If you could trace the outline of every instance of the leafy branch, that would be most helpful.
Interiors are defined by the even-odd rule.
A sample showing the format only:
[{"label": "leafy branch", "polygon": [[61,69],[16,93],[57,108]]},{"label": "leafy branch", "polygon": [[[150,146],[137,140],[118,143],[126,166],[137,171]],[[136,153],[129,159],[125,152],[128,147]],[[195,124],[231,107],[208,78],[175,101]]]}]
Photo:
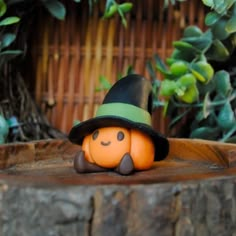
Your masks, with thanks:
[{"label": "leafy branch", "polygon": [[[22,60],[25,53],[26,46],[27,30],[28,22],[27,16],[34,14],[36,10],[43,7],[54,17],[59,20],[64,20],[66,17],[66,6],[59,0],[43,0],[35,1],[31,0],[27,1],[23,0],[7,0],[9,1],[0,0],[0,86],[2,90],[0,94],[0,144],[5,142],[34,140],[39,138],[60,137],[64,135],[54,129],[48,123],[44,115],[39,112],[25,84],[23,79],[17,71],[14,63]],[[132,4],[128,3],[119,4],[115,1],[107,0],[104,6],[104,18],[112,17],[114,14],[118,13],[121,17],[123,24],[126,25],[125,14],[132,8]],[[98,1],[96,0],[88,0],[90,13],[92,11],[93,7]],[[21,50],[18,45],[21,40],[25,43]],[[81,3],[81,0],[71,0],[77,3]],[[22,26],[25,30],[20,30]],[[20,54],[22,56],[16,59]]]},{"label": "leafy branch", "polygon": [[[179,131],[176,135],[194,138],[202,138],[218,140],[226,142],[231,142],[236,140],[235,130],[236,122],[235,114],[236,102],[235,94],[236,84],[234,81],[236,68],[233,64],[236,45],[236,0],[223,1],[203,0],[203,4],[210,7],[210,11],[205,17],[205,23],[208,28],[204,33],[198,26],[190,26],[186,27],[180,40],[172,42],[174,49],[170,57],[163,62],[157,54],[154,58],[154,63],[152,70],[156,69],[163,75],[163,79],[155,89],[156,97],[155,106],[164,106],[164,114],[171,118],[170,128],[176,127]],[[180,125],[184,119],[185,129]]]}]

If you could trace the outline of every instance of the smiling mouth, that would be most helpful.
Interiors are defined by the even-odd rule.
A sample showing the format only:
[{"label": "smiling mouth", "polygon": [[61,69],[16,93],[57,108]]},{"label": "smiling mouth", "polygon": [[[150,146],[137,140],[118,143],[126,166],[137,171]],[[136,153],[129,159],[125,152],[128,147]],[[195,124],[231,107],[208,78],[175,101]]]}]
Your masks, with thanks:
[{"label": "smiling mouth", "polygon": [[110,145],[111,142],[110,141],[106,142],[101,141],[101,145],[106,146]]}]

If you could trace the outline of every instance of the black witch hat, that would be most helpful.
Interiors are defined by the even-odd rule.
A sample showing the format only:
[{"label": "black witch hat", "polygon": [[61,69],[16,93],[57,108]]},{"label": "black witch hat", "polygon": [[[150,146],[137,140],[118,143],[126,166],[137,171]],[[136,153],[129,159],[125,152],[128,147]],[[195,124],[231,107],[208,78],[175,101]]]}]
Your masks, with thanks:
[{"label": "black witch hat", "polygon": [[167,139],[153,129],[151,124],[152,104],[152,87],[150,81],[139,75],[132,74],[123,78],[116,82],[106,95],[102,104],[98,109],[95,117],[87,120],[76,125],[70,130],[69,138],[71,142],[81,145],[85,136],[89,135],[95,130],[99,128],[116,126],[125,128],[136,129],[150,136],[155,146],[155,160],[161,160],[165,158],[168,153],[169,148],[169,144]]}]

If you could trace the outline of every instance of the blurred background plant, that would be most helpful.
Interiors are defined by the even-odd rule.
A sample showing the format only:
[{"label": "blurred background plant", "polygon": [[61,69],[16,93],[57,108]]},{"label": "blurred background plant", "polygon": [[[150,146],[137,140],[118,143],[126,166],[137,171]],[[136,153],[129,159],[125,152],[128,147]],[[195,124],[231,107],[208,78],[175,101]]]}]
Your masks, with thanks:
[{"label": "blurred background plant", "polygon": [[[180,137],[199,138],[224,141],[225,142],[235,142],[236,136],[235,108],[236,104],[235,77],[236,73],[235,62],[236,30],[236,0],[219,1],[207,0],[202,0],[208,12],[205,17],[205,24],[208,29],[204,31],[194,25],[185,27],[181,39],[173,42],[173,51],[170,57],[163,62],[158,54],[154,56],[152,61],[147,61],[147,68],[153,83],[153,91],[155,95],[154,108],[162,108],[164,116],[169,118],[169,136]],[[25,57],[28,46],[28,36],[32,22],[28,19],[33,19],[36,11],[43,7],[54,17],[59,20],[64,20],[67,12],[66,8],[61,1],[53,0],[28,1],[24,0],[10,0],[6,1],[0,0],[0,86],[2,90],[0,94],[0,142],[28,141],[45,138],[66,137],[58,130],[54,129],[35,103],[23,78],[18,69]],[[106,0],[102,17],[106,19],[118,14],[124,27],[127,27],[126,14],[134,7],[130,1],[124,1]],[[112,84],[102,75],[100,81],[100,86],[97,90],[108,90]],[[184,0],[163,0],[167,12],[169,4],[175,5]],[[95,0],[88,0],[90,13],[99,1]],[[132,65],[127,69],[126,74],[134,73]],[[72,0],[78,4],[82,0]],[[117,79],[121,78],[123,74],[118,74]],[[162,75],[157,79],[156,74]]]},{"label": "blurred background plant", "polygon": [[[164,116],[169,118],[169,136],[192,138],[198,138],[228,142],[236,142],[236,121],[235,117],[236,101],[236,71],[235,58],[236,36],[236,0],[222,1],[202,0],[202,3],[208,8],[208,12],[205,17],[205,24],[208,29],[204,32],[198,27],[194,25],[187,26],[184,30],[183,37],[179,40],[173,42],[173,51],[170,57],[166,58],[165,62],[156,54],[152,61],[147,61],[147,68],[152,79],[154,96],[154,109],[162,107]],[[99,89],[109,89],[111,85],[105,77],[100,77],[101,86]],[[170,4],[175,4],[184,0],[165,0],[164,5],[167,9]],[[156,78],[156,71],[161,72],[162,78]],[[133,73],[132,66],[127,70],[127,74]]]},{"label": "blurred background plant", "polygon": [[[64,20],[66,16],[67,10],[65,6],[61,1],[55,0],[42,0],[38,1],[28,0],[7,0],[9,1],[0,0],[0,86],[1,90],[0,95],[0,144],[10,142],[35,140],[49,138],[65,138],[66,135],[54,128],[49,123],[46,117],[37,106],[30,92],[30,88],[26,84],[24,79],[18,69],[25,58],[28,47],[28,39],[33,20],[36,15],[35,12],[44,8],[54,17],[59,20]],[[124,26],[127,25],[125,14],[130,11],[132,7],[132,3],[124,2],[120,4],[113,0],[106,0],[103,17],[108,18],[118,14]],[[88,0],[90,14],[92,12],[94,5],[99,1],[95,0]],[[80,3],[80,0],[72,0],[77,3]]]},{"label": "blurred background plant", "polygon": [[[202,0],[203,4],[207,6],[210,10],[205,17],[205,23],[208,29],[204,32],[196,26],[188,26],[184,29],[183,36],[179,41],[174,41],[173,44],[174,49],[170,57],[163,62],[158,55],[155,55],[153,62],[148,62],[147,65],[151,76],[152,76],[155,95],[154,108],[162,106],[164,115],[170,118],[169,128],[174,132],[170,134],[177,137],[198,138],[228,142],[236,142],[236,121],[235,117],[236,101],[236,71],[235,58],[236,36],[236,0],[222,1]],[[163,75],[163,80],[157,79],[154,72],[156,69]]]}]

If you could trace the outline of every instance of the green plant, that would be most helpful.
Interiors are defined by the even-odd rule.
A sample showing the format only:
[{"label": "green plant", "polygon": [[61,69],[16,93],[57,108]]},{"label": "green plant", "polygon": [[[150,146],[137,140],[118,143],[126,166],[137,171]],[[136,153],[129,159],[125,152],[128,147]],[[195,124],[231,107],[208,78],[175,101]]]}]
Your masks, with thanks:
[{"label": "green plant", "polygon": [[[103,18],[110,18],[114,16],[114,15],[118,13],[121,18],[122,22],[125,27],[127,26],[127,22],[125,16],[126,13],[131,11],[133,4],[129,2],[117,3],[117,1],[113,0],[106,0]],[[56,0],[41,0],[46,9],[55,17],[60,20],[64,20],[66,15],[66,9],[65,7],[60,1]],[[92,12],[93,6],[99,1],[95,0],[88,0],[88,1],[90,12]],[[75,2],[79,3],[82,1],[80,0],[72,0]]]},{"label": "green plant", "polygon": [[[205,18],[205,23],[209,28],[204,32],[196,26],[189,26],[184,30],[182,38],[178,41],[173,42],[174,50],[170,57],[166,59],[166,64],[161,60],[157,54],[154,58],[154,68],[149,61],[148,66],[150,73],[154,79],[154,91],[156,94],[155,107],[164,106],[164,114],[170,117],[170,129],[175,127],[177,130],[176,136],[183,137],[199,138],[224,141],[225,142],[236,142],[236,121],[235,117],[236,99],[236,90],[235,75],[236,69],[235,62],[236,34],[236,0],[221,1],[207,0],[202,0],[205,5],[210,7],[210,11]],[[154,69],[160,71],[164,78],[162,81],[155,79]]]},{"label": "green plant", "polygon": [[105,18],[109,18],[114,16],[117,12],[120,15],[122,22],[125,27],[127,27],[127,22],[125,16],[126,13],[131,11],[133,4],[129,2],[120,3],[120,4],[118,3],[114,0],[107,0],[106,3],[106,5],[104,15],[103,17]]},{"label": "green plant", "polygon": [[[44,115],[39,110],[34,101],[24,80],[19,72],[18,67],[25,58],[29,34],[31,25],[35,16],[35,12],[44,7],[52,16],[59,20],[65,20],[67,12],[65,1],[55,0],[41,0],[37,1],[31,0],[7,0],[9,1],[0,0],[0,86],[1,90],[0,95],[0,143],[6,142],[25,141],[48,138],[58,138],[65,137],[65,135],[53,128],[48,122]],[[132,3],[125,3],[119,4],[113,0],[106,0],[104,7],[104,18],[112,17],[117,12],[120,16],[124,25],[126,25],[126,21],[125,16],[126,12],[130,11],[132,7]],[[93,7],[98,1],[96,0],[88,0],[90,13],[92,11]],[[71,0],[77,3],[81,3],[81,0]]]},{"label": "green plant", "polygon": [[[108,78],[102,75],[99,78],[99,87],[98,87],[94,90],[97,92],[102,91],[106,92],[112,87],[112,83],[110,82]],[[132,66],[131,65],[127,67],[125,72],[124,75],[122,73],[118,73],[117,77],[117,81],[123,77],[123,76],[135,73],[135,72]]]},{"label": "green plant", "polygon": [[8,32],[4,29],[8,26],[10,26],[19,22],[20,20],[21,19],[17,16],[5,16],[7,11],[7,7],[6,3],[2,0],[0,0],[0,29],[3,29],[1,30],[0,31],[0,68],[1,70],[2,66],[10,60],[21,54],[22,54],[22,50],[15,50],[9,49],[9,48],[16,38],[16,34],[14,33]]},{"label": "green plant", "polygon": [[[6,31],[6,26],[11,26],[19,22],[20,18],[17,16],[6,15],[7,10],[7,6],[5,2],[2,0],[0,0],[0,30],[0,42],[0,73],[2,78],[3,76],[3,67],[10,61],[19,55],[22,54],[22,50],[18,50],[10,49],[11,44],[15,41],[16,37],[16,34],[11,32]],[[9,133],[9,126],[7,121],[3,115],[3,111],[1,108],[0,113],[0,144],[4,143],[6,140]],[[0,92],[3,94],[4,92],[5,91]],[[0,80],[2,79],[1,77]]]}]

